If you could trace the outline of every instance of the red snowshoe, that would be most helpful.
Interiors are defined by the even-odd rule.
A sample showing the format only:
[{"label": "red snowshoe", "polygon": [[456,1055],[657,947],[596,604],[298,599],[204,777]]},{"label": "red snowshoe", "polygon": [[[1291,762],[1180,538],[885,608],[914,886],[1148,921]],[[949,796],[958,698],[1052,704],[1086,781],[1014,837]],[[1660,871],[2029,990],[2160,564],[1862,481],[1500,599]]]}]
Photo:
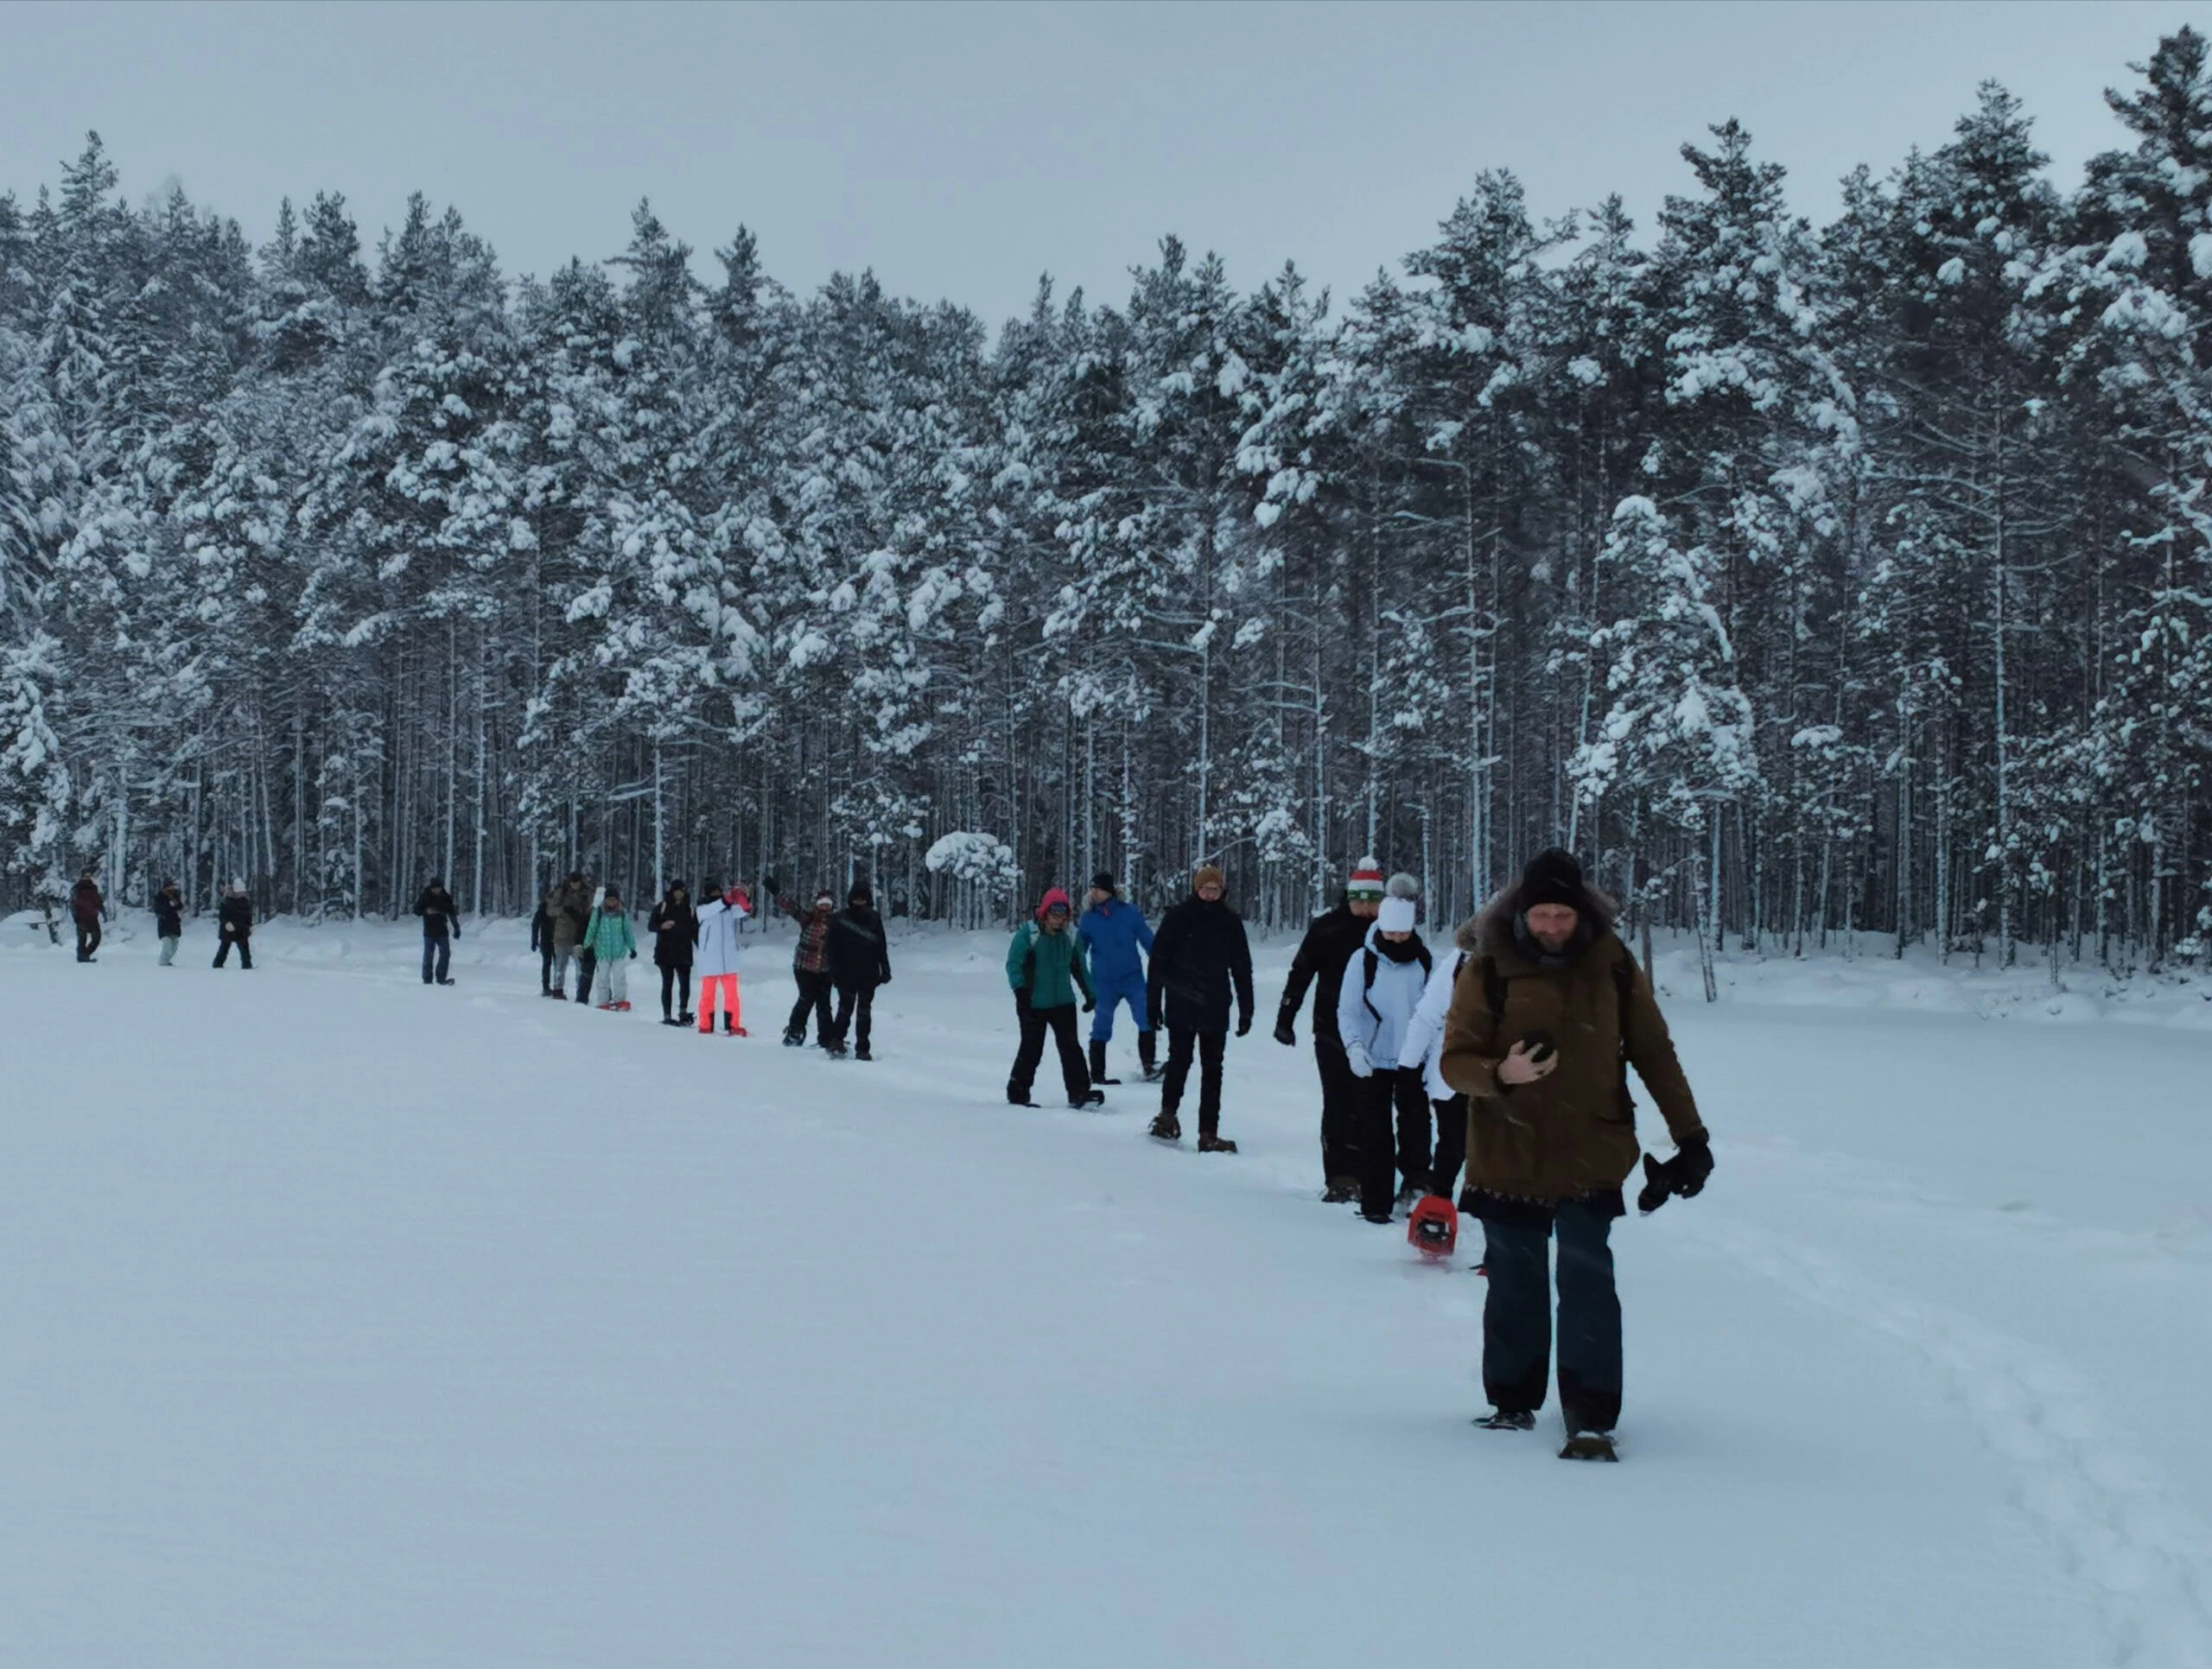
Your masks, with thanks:
[{"label": "red snowshoe", "polygon": [[1408,1241],[1426,1259],[1440,1261],[1450,1256],[1455,1248],[1458,1229],[1458,1212],[1452,1201],[1440,1196],[1426,1195],[1413,1206],[1408,1220]]}]

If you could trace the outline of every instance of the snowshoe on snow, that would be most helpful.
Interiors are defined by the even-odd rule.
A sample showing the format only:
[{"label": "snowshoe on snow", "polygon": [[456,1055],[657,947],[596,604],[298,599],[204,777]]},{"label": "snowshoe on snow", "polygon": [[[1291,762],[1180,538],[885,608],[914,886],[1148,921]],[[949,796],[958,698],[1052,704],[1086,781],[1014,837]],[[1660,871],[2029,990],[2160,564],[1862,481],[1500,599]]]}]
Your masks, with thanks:
[{"label": "snowshoe on snow", "polygon": [[1484,1430],[1520,1431],[1535,1430],[1535,1416],[1532,1411],[1494,1409],[1490,1414],[1478,1418],[1473,1424]]},{"label": "snowshoe on snow", "polygon": [[682,1012],[677,1018],[676,1024],[689,1025],[696,1024],[696,1017],[695,1013],[690,1012]]},{"label": "snowshoe on snow", "polygon": [[1174,1113],[1162,1111],[1151,1123],[1148,1131],[1150,1136],[1166,1142],[1179,1142],[1180,1133],[1179,1120]]},{"label": "snowshoe on snow", "polygon": [[1014,1107],[1034,1109],[1040,1105],[1032,1100],[1027,1090],[1017,1087],[1010,1082],[1006,1093],[1007,1103]]},{"label": "snowshoe on snow", "polygon": [[1072,1110],[1089,1110],[1104,1104],[1106,1098],[1103,1091],[1096,1088],[1091,1088],[1078,1095],[1070,1097],[1069,1105]]},{"label": "snowshoe on snow", "polygon": [[566,1000],[564,991],[548,988],[542,991],[541,995],[545,998],[559,1000]]},{"label": "snowshoe on snow", "polygon": [[439,986],[451,987],[456,982],[451,977],[439,978],[435,982]]},{"label": "snowshoe on snow", "polygon": [[1358,1187],[1356,1181],[1346,1177],[1334,1177],[1328,1179],[1322,1199],[1324,1203],[1334,1204],[1355,1202],[1358,1196]]},{"label": "snowshoe on snow", "polygon": [[610,1001],[594,1005],[601,1012],[615,1012],[620,1006]]},{"label": "snowshoe on snow", "polygon": [[844,1044],[837,1042],[832,1042],[822,1045],[826,1052],[832,1059],[844,1059],[848,1052]]},{"label": "snowshoe on snow", "polygon": [[857,1062],[867,1063],[873,1060],[872,1053],[867,1046],[861,1046],[855,1050],[854,1057]]},{"label": "snowshoe on snow", "polygon": [[627,1012],[632,1011],[632,1004],[626,1000],[621,1000],[615,1003],[613,1006],[617,1012]]},{"label": "snowshoe on snow", "polygon": [[1390,1211],[1370,1212],[1363,1210],[1361,1214],[1363,1220],[1370,1223],[1382,1226],[1390,1226],[1397,1220]]},{"label": "snowshoe on snow", "polygon": [[789,1048],[802,1048],[806,1045],[803,1033],[786,1031],[781,1039],[783,1046]]},{"label": "snowshoe on snow", "polygon": [[683,1019],[664,1015],[661,1022],[662,1025],[673,1027],[684,1025],[687,1022]]},{"label": "snowshoe on snow", "polygon": [[1089,1068],[1091,1082],[1096,1085],[1118,1085],[1121,1081],[1108,1076],[1107,1044],[1094,1038],[1089,1044]]},{"label": "snowshoe on snow", "polygon": [[1217,1133],[1201,1133],[1197,1143],[1197,1151],[1200,1152],[1216,1152],[1233,1154],[1237,1152],[1237,1145],[1234,1141],[1222,1138]]},{"label": "snowshoe on snow", "polygon": [[1559,1453],[1560,1459],[1609,1463],[1617,1462],[1619,1458],[1612,1434],[1605,1431],[1580,1431],[1570,1433]]},{"label": "snowshoe on snow", "polygon": [[1448,1258],[1455,1249],[1458,1229],[1458,1213],[1452,1201],[1436,1195],[1427,1195],[1414,1204],[1408,1220],[1408,1240],[1426,1260],[1439,1260]]}]

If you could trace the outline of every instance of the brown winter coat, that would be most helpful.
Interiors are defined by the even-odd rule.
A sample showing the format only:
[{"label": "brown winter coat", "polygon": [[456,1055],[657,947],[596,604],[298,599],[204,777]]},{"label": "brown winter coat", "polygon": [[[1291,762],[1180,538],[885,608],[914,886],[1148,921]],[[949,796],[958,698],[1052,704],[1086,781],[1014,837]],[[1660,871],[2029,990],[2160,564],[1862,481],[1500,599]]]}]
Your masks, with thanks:
[{"label": "brown winter coat", "polygon": [[[1446,1082],[1469,1096],[1467,1186],[1478,1194],[1544,1208],[1592,1195],[1614,1204],[1639,1155],[1625,1067],[1633,1064],[1678,1145],[1705,1132],[1651,986],[1601,912],[1588,945],[1568,965],[1552,969],[1536,965],[1516,938],[1510,892],[1459,929],[1457,942],[1470,955],[1458,979],[1446,1020],[1440,1069]],[[1508,1088],[1496,1078],[1497,1065],[1516,1042],[1547,1032],[1559,1055],[1556,1069],[1539,1082]],[[1487,956],[1503,983],[1503,1018],[1493,1018],[1491,993],[1482,968]],[[1623,1044],[1621,964],[1627,968],[1626,1049]]]},{"label": "brown winter coat", "polygon": [[544,905],[552,932],[551,944],[556,954],[579,947],[590,912],[590,889],[588,885],[575,885],[564,882],[546,896]]}]

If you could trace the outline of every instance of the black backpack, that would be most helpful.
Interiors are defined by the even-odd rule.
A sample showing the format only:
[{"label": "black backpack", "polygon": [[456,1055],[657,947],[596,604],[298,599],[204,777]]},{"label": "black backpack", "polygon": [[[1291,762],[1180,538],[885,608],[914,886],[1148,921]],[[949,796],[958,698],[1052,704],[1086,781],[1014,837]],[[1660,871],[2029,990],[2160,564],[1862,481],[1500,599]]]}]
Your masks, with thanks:
[{"label": "black backpack", "polygon": [[[1363,1004],[1380,1025],[1382,1018],[1374,1007],[1370,994],[1379,968],[1379,953],[1370,945],[1363,949],[1363,977],[1362,994]],[[1415,958],[1422,968],[1425,979],[1433,970],[1433,957],[1425,942],[1416,952]]]}]

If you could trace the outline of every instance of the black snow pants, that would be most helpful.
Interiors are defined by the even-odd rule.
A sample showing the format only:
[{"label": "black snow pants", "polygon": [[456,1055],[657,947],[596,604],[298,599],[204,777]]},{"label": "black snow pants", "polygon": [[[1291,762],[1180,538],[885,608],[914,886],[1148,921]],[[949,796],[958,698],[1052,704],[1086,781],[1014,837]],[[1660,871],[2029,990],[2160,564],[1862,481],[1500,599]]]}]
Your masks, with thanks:
[{"label": "black snow pants", "polygon": [[837,1003],[833,1025],[833,1035],[841,1046],[848,1040],[849,1026],[851,1038],[860,1052],[866,1053],[870,1050],[874,985],[837,987]]},{"label": "black snow pants", "polygon": [[1433,1101],[1429,1103],[1435,1120],[1435,1141],[1429,1184],[1430,1191],[1452,1196],[1456,1179],[1465,1160],[1468,1137],[1468,1105],[1465,1095],[1456,1095],[1446,1101]]},{"label": "black snow pants", "polygon": [[422,982],[428,983],[446,981],[449,974],[451,949],[449,937],[445,933],[426,934],[423,938],[423,953]]},{"label": "black snow pants", "polygon": [[[688,966],[680,968],[664,965],[660,968],[661,985],[661,1005],[664,1019],[690,1013],[691,968]],[[671,997],[679,981],[681,989],[680,999],[671,1011]]]},{"label": "black snow pants", "polygon": [[1367,1215],[1386,1215],[1392,1209],[1401,1177],[1412,1186],[1425,1187],[1429,1177],[1429,1103],[1418,1073],[1379,1068],[1363,1080],[1357,1080],[1361,1115],[1357,1133],[1362,1212]]},{"label": "black snow pants", "polygon": [[102,942],[102,930],[100,923],[96,917],[89,921],[79,919],[76,925],[76,960],[80,962],[89,961],[93,959]]},{"label": "black snow pants", "polygon": [[831,1006],[832,981],[828,973],[793,969],[798,993],[785,1029],[785,1036],[804,1038],[808,1013],[811,1010],[815,1018],[817,1043],[827,1046],[834,1032]]},{"label": "black snow pants", "polygon": [[213,962],[214,968],[223,968],[234,944],[238,950],[242,969],[251,970],[253,965],[249,938],[224,936],[219,939],[218,950]]},{"label": "black snow pants", "polygon": [[1361,1117],[1360,1082],[1351,1069],[1348,1056],[1338,1036],[1317,1030],[1313,1042],[1322,1086],[1320,1133],[1325,1183],[1361,1175],[1358,1154]]},{"label": "black snow pants", "polygon": [[1611,1215],[1574,1201],[1559,1206],[1553,1224],[1484,1219],[1487,1289],[1484,1306],[1483,1374],[1485,1393],[1498,1410],[1535,1412],[1544,1404],[1553,1329],[1549,1238],[1557,1234],[1558,1380],[1563,1414],[1568,1431],[1611,1431],[1618,1420],[1623,1380],[1621,1316],[1609,1242]]},{"label": "black snow pants", "polygon": [[1169,1025],[1169,1051],[1162,1083],[1161,1113],[1172,1114],[1179,1110],[1196,1051],[1201,1068],[1198,1130],[1202,1136],[1218,1133],[1226,1031],[1198,1030]]},{"label": "black snow pants", "polygon": [[1067,1095],[1071,1103],[1087,1099],[1091,1088],[1087,1063],[1077,1038],[1077,1008],[1073,1003],[1042,1008],[1022,1005],[1019,1009],[1020,1034],[1018,1053],[1008,1083],[1009,1099],[1027,1101],[1042,1057],[1046,1037],[1049,1030],[1056,1044]]}]

